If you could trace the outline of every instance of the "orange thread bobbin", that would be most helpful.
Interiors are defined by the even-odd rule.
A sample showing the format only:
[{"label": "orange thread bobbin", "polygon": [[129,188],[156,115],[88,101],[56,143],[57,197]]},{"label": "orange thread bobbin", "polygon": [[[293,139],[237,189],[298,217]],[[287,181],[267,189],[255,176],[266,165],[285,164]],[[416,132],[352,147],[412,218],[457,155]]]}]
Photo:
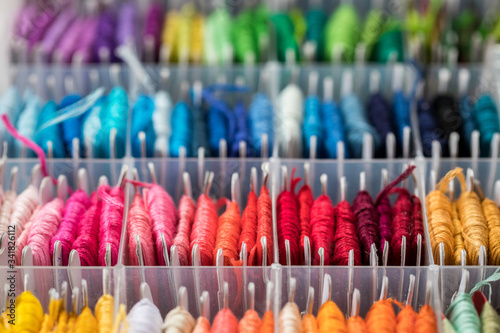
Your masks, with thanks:
[{"label": "orange thread bobbin", "polygon": [[193,333],[209,333],[211,329],[210,321],[209,321],[207,317],[209,316],[208,312],[209,308],[209,295],[205,290],[200,298],[201,312],[201,314],[196,321],[195,326],[193,330]]},{"label": "orange thread bobbin", "polygon": [[247,310],[244,316],[240,321],[238,325],[238,332],[241,333],[258,333],[260,330],[262,323],[262,322],[258,314],[255,310],[251,309]]},{"label": "orange thread bobbin", "polygon": [[392,301],[387,299],[388,284],[389,282],[387,276],[384,276],[381,287],[381,295],[379,301],[378,301],[372,305],[366,317],[366,324],[369,332],[371,333],[380,332],[396,333],[397,322],[395,313],[392,305]]},{"label": "orange thread bobbin", "polygon": [[402,308],[402,309],[398,314],[396,320],[397,320],[397,324],[396,328],[398,333],[414,333],[416,314],[411,305],[407,305]]},{"label": "orange thread bobbin", "polygon": [[360,293],[358,289],[354,289],[353,295],[352,306],[352,312],[350,317],[347,322],[347,329],[349,333],[367,333],[368,329],[366,323],[363,318],[359,315],[360,301]]},{"label": "orange thread bobbin", "polygon": [[309,287],[308,304],[307,313],[303,316],[302,321],[302,329],[303,333],[317,333],[318,331],[318,325],[315,317],[312,313],[313,306],[314,302],[314,289],[313,287]]},{"label": "orange thread bobbin", "polygon": [[217,235],[213,256],[214,256],[214,265],[216,265],[217,255],[218,250],[222,248],[224,260],[224,266],[233,266],[233,262],[238,260],[238,254],[237,249],[240,232],[240,210],[236,201],[232,201],[227,208],[225,213],[221,215],[218,222]]},{"label": "orange thread bobbin", "polygon": [[271,311],[273,294],[273,283],[269,281],[267,284],[266,289],[266,311],[262,319],[262,324],[260,329],[260,333],[273,333],[275,325],[273,312]]},{"label": "orange thread bobbin", "polygon": [[265,312],[265,313],[262,320],[262,324],[260,329],[260,333],[274,333],[274,319],[273,312],[269,310]]},{"label": "orange thread bobbin", "polygon": [[353,316],[348,319],[347,323],[347,327],[348,333],[367,333],[368,329],[364,320],[361,316]]},{"label": "orange thread bobbin", "polygon": [[213,254],[214,258],[214,265],[217,265],[217,253],[221,248],[224,261],[224,266],[239,266],[243,263],[239,261],[238,246],[238,242],[240,237],[241,227],[240,223],[241,219],[240,209],[237,202],[237,195],[238,173],[232,174],[231,186],[232,200],[223,199],[219,200],[219,203],[226,203],[227,205],[226,211],[222,214],[218,220],[217,236]]},{"label": "orange thread bobbin", "polygon": [[318,328],[316,319],[314,315],[312,314],[305,314],[302,319],[302,329],[303,333],[316,333],[318,332]]},{"label": "orange thread bobbin", "polygon": [[340,309],[338,307],[333,301],[329,300],[322,305],[318,313],[317,320],[319,333],[347,333],[347,328],[344,316]]},{"label": "orange thread bobbin", "polygon": [[210,331],[210,323],[207,318],[201,316],[197,319],[193,333],[209,333]]},{"label": "orange thread bobbin", "polygon": [[249,308],[246,312],[244,316],[239,323],[238,328],[240,333],[258,333],[262,325],[262,322],[258,314],[254,309],[255,303],[255,284],[251,282],[248,286]]},{"label": "orange thread bobbin", "polygon": [[395,314],[392,305],[390,301],[386,299],[381,299],[372,305],[366,317],[366,322],[369,332],[396,332],[397,323]]},{"label": "orange thread bobbin", "polygon": [[415,333],[437,333],[437,323],[434,311],[430,305],[424,305],[420,310],[416,317],[415,324]]}]

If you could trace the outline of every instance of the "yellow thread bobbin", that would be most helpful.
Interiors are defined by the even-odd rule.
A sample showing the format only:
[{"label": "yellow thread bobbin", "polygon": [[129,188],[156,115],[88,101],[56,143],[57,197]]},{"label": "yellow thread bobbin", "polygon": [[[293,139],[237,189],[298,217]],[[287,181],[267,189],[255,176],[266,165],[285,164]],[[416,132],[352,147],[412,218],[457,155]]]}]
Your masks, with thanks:
[{"label": "yellow thread bobbin", "polygon": [[464,239],[464,243],[467,254],[467,264],[478,265],[480,248],[483,245],[488,251],[488,225],[484,216],[478,195],[472,191],[467,191],[466,186],[465,179],[461,171],[457,176],[461,185],[462,192],[457,202],[457,206],[461,223],[462,223],[462,232]]},{"label": "yellow thread bobbin", "polygon": [[7,315],[7,313],[5,312],[1,314],[0,321],[0,333],[6,332],[10,332],[10,326],[8,322],[10,319]]},{"label": "yellow thread bobbin", "polygon": [[40,330],[44,315],[43,309],[38,299],[29,291],[25,291],[20,295],[17,298],[15,302],[16,306],[16,316],[15,325],[11,325],[9,324],[11,332],[38,333]]},{"label": "yellow thread bobbin", "polygon": [[167,13],[165,18],[165,22],[162,34],[162,44],[163,52],[167,51],[167,54],[161,55],[164,57],[163,61],[175,61],[174,57],[177,53],[176,36],[177,36],[180,19],[180,15],[176,10],[172,10]]},{"label": "yellow thread bobbin", "polygon": [[67,324],[66,323],[67,331],[68,332],[73,332],[75,327],[77,316],[74,312],[71,312],[68,317]]},{"label": "yellow thread bobbin", "polygon": [[495,265],[500,265],[500,212],[495,202],[491,200],[486,198],[481,203],[484,215],[488,224],[489,234],[488,264]]},{"label": "yellow thread bobbin", "polygon": [[191,31],[190,60],[194,63],[201,63],[203,56],[203,51],[204,23],[204,16],[197,12],[192,18]]},{"label": "yellow thread bobbin", "polygon": [[436,185],[436,189],[430,192],[426,198],[428,224],[434,260],[436,264],[440,264],[439,244],[444,243],[445,264],[452,264],[453,260],[454,244],[451,203],[449,199],[445,194],[448,185],[457,175],[462,174],[462,168],[457,168],[447,173],[440,182]]},{"label": "yellow thread bobbin", "polygon": [[75,326],[74,333],[80,333],[97,332],[98,330],[98,326],[96,318],[93,316],[92,312],[88,307],[84,307],[82,311],[78,317],[77,317]]},{"label": "yellow thread bobbin", "polygon": [[461,265],[461,251],[465,249],[464,241],[462,234],[462,227],[459,216],[456,202],[452,202],[451,206],[452,211],[453,233],[455,242],[453,260],[455,265]]},{"label": "yellow thread bobbin", "polygon": [[[126,307],[124,304],[120,304],[119,310],[117,315],[113,323],[112,329],[111,333],[127,333],[128,331],[128,327],[127,316]],[[101,331],[98,332],[101,333]]]},{"label": "yellow thread bobbin", "polygon": [[67,331],[67,326],[68,316],[67,312],[63,309],[60,313],[58,319],[55,331],[55,333],[66,333]]},{"label": "yellow thread bobbin", "polygon": [[176,40],[175,44],[177,45],[177,60],[180,62],[185,62],[189,61],[191,41],[192,27],[192,21],[195,13],[195,9],[192,3],[188,3],[183,6],[181,10],[180,17],[177,30]]},{"label": "yellow thread bobbin", "polygon": [[112,331],[113,325],[113,298],[110,294],[106,294],[101,296],[98,301],[95,308],[95,314],[99,328],[99,333],[108,333]]}]

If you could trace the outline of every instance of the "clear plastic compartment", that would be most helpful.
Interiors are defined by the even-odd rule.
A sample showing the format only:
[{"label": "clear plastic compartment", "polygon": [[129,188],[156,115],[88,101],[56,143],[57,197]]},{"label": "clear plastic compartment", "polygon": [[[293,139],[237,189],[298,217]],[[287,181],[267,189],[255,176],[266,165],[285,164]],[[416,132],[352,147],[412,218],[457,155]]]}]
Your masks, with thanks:
[{"label": "clear plastic compartment", "polygon": [[430,294],[429,304],[435,309],[436,316],[440,319],[440,311],[441,307],[436,280],[438,270],[436,266],[429,268],[405,268],[387,267],[383,268],[357,267],[352,268],[342,267],[312,267],[308,268],[300,267],[282,267],[281,273],[282,277],[281,298],[282,307],[288,301],[290,278],[296,279],[297,288],[295,294],[295,301],[299,307],[300,311],[307,311],[309,287],[313,287],[315,291],[314,298],[313,313],[317,314],[322,303],[328,296],[327,284],[325,280],[327,274],[331,278],[332,286],[330,299],[335,302],[343,313],[348,317],[352,314],[354,289],[358,289],[361,295],[359,306],[359,315],[365,318],[372,304],[380,299],[384,277],[388,278],[387,298],[391,298],[403,303],[407,301],[410,285],[410,276],[415,277],[413,293],[410,304],[417,312],[426,302],[427,285],[429,282]]},{"label": "clear plastic compartment", "polygon": [[[468,266],[463,268],[453,267],[446,266],[448,267],[441,267],[439,271],[439,282],[438,286],[444,311],[451,305],[453,297],[459,288],[462,276],[464,270],[467,270],[469,274],[468,284],[466,288],[466,292],[470,292],[475,285],[495,273],[498,273],[498,267],[472,267]],[[499,281],[490,282],[490,286],[485,285],[478,290],[483,292],[487,298],[491,297],[490,303],[497,312],[500,307],[500,295],[499,291],[500,285]]]},{"label": "clear plastic compartment", "polygon": [[[411,161],[393,160],[377,160],[364,164],[352,160],[340,161],[333,161],[281,160],[272,158],[268,161],[264,160],[202,159],[197,160],[189,159],[184,162],[174,159],[153,159],[152,165],[155,170],[157,181],[173,198],[177,204],[184,192],[181,174],[187,171],[190,175],[193,191],[193,197],[197,198],[203,187],[203,178],[206,171],[213,171],[215,175],[210,195],[216,199],[224,197],[231,198],[231,178],[233,173],[238,173],[239,183],[236,196],[242,212],[246,204],[247,197],[250,187],[250,172],[254,166],[257,171],[257,193],[259,193],[263,178],[261,169],[263,162],[268,164],[270,175],[268,183],[274,203],[282,189],[282,168],[287,167],[288,183],[295,168],[295,177],[305,178],[305,164],[309,164],[309,182],[315,198],[321,194],[321,187],[320,176],[325,173],[328,177],[327,184],[327,193],[330,197],[334,205],[341,201],[340,184],[340,178],[345,176],[347,183],[345,197],[351,204],[360,189],[360,175],[364,172],[366,181],[366,189],[375,198],[382,188],[382,173],[384,168],[387,172],[387,181],[390,182],[403,172],[405,167]],[[147,164],[149,160],[134,160],[133,167],[138,169],[141,180],[151,181]],[[410,193],[414,193],[414,182],[409,178],[405,183]],[[278,262],[278,254],[277,232],[275,229],[275,262]],[[427,263],[426,254],[429,250],[422,248],[425,263]],[[128,247],[127,242],[123,242],[123,247]],[[124,249],[123,254],[128,253],[128,250]],[[276,230],[276,220],[274,224]],[[303,180],[299,185],[303,184]]]},{"label": "clear plastic compartment", "polygon": [[[61,298],[63,298],[64,284],[66,285],[66,311],[70,312],[72,308],[72,302],[71,300],[74,288],[78,288],[79,304],[79,309],[83,308],[84,300],[82,290],[82,281],[85,279],[87,286],[88,305],[93,311],[97,302],[104,292],[106,287],[111,295],[118,295],[115,291],[116,284],[115,281],[116,276],[114,269],[107,269],[105,274],[104,269],[94,267],[66,268],[17,267],[14,272],[2,270],[0,275],[5,282],[9,281],[7,277],[11,278],[13,274],[16,286],[15,291],[15,297],[19,296],[22,292],[28,290],[34,294],[40,302],[46,313],[48,313],[50,300],[49,295],[49,291],[52,287],[59,293]],[[2,296],[5,301],[8,295],[4,295],[2,287]],[[115,299],[119,304],[119,296]],[[106,274],[107,278],[103,278]],[[104,282],[107,282],[105,287]]]},{"label": "clear plastic compartment", "polygon": [[[263,66],[237,66],[229,68],[186,67],[178,66],[169,68],[160,66],[146,66],[145,70],[149,73],[156,89],[167,90],[175,104],[181,97],[182,82],[186,82],[190,85],[198,81],[205,87],[220,81],[232,84],[243,78],[251,93],[244,95],[247,108],[254,93],[262,89],[267,93],[273,104],[276,113],[278,97],[281,90],[291,81],[299,85],[305,97],[310,94],[309,84],[312,74],[317,72],[317,95],[323,98],[323,82],[326,77],[332,77],[334,84],[333,99],[339,102],[346,88],[343,81],[347,73],[353,74],[352,90],[360,99],[366,109],[374,77],[379,76],[379,87],[383,95],[392,103],[395,77],[401,77],[401,87],[408,95],[414,85],[416,74],[415,69],[408,65],[384,65],[318,66],[284,66],[273,62]],[[22,91],[31,86],[43,99],[53,98],[60,100],[67,93],[76,91],[85,95],[101,86],[109,90],[116,85],[122,85],[129,93],[130,99],[129,104],[128,127],[125,152],[127,157],[131,156],[130,126],[132,110],[137,94],[146,92],[129,68],[122,65],[104,66],[103,65],[77,67],[57,66],[47,67],[15,66],[12,83]],[[498,66],[492,62],[482,66],[464,67],[446,69],[436,66],[430,67],[425,77],[426,97],[432,99],[439,90],[441,73],[445,71],[449,74],[447,91],[460,98],[459,77],[466,68],[470,76],[466,92],[472,97],[477,97],[482,93],[489,93],[497,103],[500,101],[495,70]],[[418,114],[415,106],[411,109],[411,138],[408,142],[407,149],[403,151],[405,158],[422,154]],[[375,153],[368,143],[363,146],[363,156],[374,156]],[[286,157],[279,152],[276,138],[273,146],[268,148],[275,156]],[[263,89],[259,84],[262,72],[268,77]],[[274,129],[280,119],[274,118]],[[232,100],[228,94],[228,102]],[[46,84],[51,81],[55,83]]]},{"label": "clear plastic compartment", "polygon": [[[273,308],[276,318],[281,307],[288,298],[288,285],[290,276],[297,279],[296,301],[301,311],[306,309],[307,287],[312,285],[316,289],[315,314],[318,309],[322,278],[326,272],[332,276],[332,298],[346,315],[349,310],[348,296],[350,273],[354,287],[362,291],[361,315],[365,315],[380,293],[381,278],[385,275],[389,278],[388,297],[393,297],[400,301],[406,300],[410,273],[416,276],[415,292],[412,304],[416,310],[425,302],[426,280],[432,281],[432,304],[439,319],[442,299],[445,309],[449,306],[452,294],[457,291],[462,274],[462,267],[440,267],[433,264],[424,209],[424,219],[426,251],[425,262],[431,265],[424,267],[342,267],[336,266],[314,267],[297,266],[289,267],[276,264],[272,266],[236,268],[230,267],[134,267],[122,265],[127,263],[125,255],[127,249],[126,234],[122,233],[120,264],[111,269],[112,283],[117,302],[125,303],[129,310],[140,298],[139,283],[146,280],[153,292],[153,297],[163,316],[176,305],[175,290],[181,285],[187,287],[189,298],[189,309],[194,316],[198,315],[196,292],[208,291],[210,295],[210,311],[212,319],[218,310],[219,273],[230,286],[229,307],[240,319],[244,312],[246,302],[237,302],[232,295],[237,287],[243,288],[244,283],[254,282],[256,289],[256,309],[261,315],[265,310],[265,282],[270,281],[280,290],[273,293]],[[257,168],[259,189],[262,181],[261,165],[268,162],[271,176],[268,184],[275,199],[280,192],[282,167],[287,166],[289,177],[292,169],[296,168],[296,177],[304,177],[304,163],[309,163],[311,185],[315,198],[321,193],[320,174],[328,174],[328,194],[335,205],[340,201],[339,178],[343,176],[347,178],[346,199],[351,202],[360,188],[360,172],[366,172],[366,189],[374,196],[381,190],[381,169],[387,169],[389,181],[400,174],[406,164],[412,161],[417,165],[418,188],[421,200],[425,204],[425,194],[429,192],[430,171],[434,165],[432,160],[378,160],[364,161],[344,160],[337,161],[272,159],[146,159],[127,159],[121,160],[81,160],[49,161],[48,165],[51,175],[65,174],[73,188],[77,183],[76,176],[79,168],[84,167],[88,170],[90,188],[95,190],[99,176],[106,175],[111,184],[115,184],[123,164],[128,165],[130,178],[132,168],[138,168],[140,180],[151,182],[147,162],[152,162],[158,181],[172,196],[177,204],[184,189],[180,175],[184,170],[190,174],[195,198],[201,192],[200,181],[205,171],[214,171],[216,175],[214,185],[210,193],[213,198],[231,197],[231,174],[237,171],[240,179],[240,198],[243,208],[248,194],[251,167]],[[102,268],[71,267],[67,268],[17,267],[17,290],[23,290],[23,280],[24,272],[37,277],[30,282],[37,296],[45,300],[41,303],[46,307],[48,303],[46,294],[49,288],[55,286],[55,275],[58,282],[69,281],[69,275],[85,278],[89,286],[89,303],[92,308],[102,292]],[[500,178],[497,159],[442,159],[433,162],[439,166],[438,179],[455,166],[474,169],[476,178],[480,181],[488,197],[493,198],[495,181]],[[8,159],[4,171],[4,189],[10,185],[10,171],[13,166],[19,167],[18,191],[24,189],[30,181],[31,168],[36,164],[36,160]],[[476,283],[492,274],[496,267],[477,267],[467,266],[470,275],[469,290]],[[495,292],[498,283],[493,283],[492,304],[496,309],[500,304]],[[407,185],[410,192],[414,191],[413,180],[408,180]],[[129,183],[126,194],[129,199],[132,195],[133,189]],[[122,230],[126,231],[126,213]],[[130,203],[127,199],[125,205],[127,211]],[[236,276],[246,281],[240,283]]]},{"label": "clear plastic compartment", "polygon": [[125,281],[120,300],[129,309],[141,299],[140,284],[145,281],[148,285],[153,296],[153,301],[158,306],[163,318],[171,310],[178,305],[177,293],[181,286],[187,287],[188,309],[195,319],[200,315],[200,297],[205,290],[209,293],[209,319],[212,321],[218,311],[224,307],[224,283],[228,283],[228,298],[227,307],[240,319],[249,306],[250,297],[248,291],[248,284],[253,283],[255,287],[255,309],[261,317],[266,311],[266,290],[268,281],[272,281],[275,289],[271,299],[273,304],[275,295],[279,292],[280,281],[274,278],[277,269],[269,267],[222,267],[217,269],[210,267],[149,267],[145,268],[135,267],[128,267],[116,271],[116,275],[120,275]]},{"label": "clear plastic compartment", "polygon": [[[301,311],[306,310],[307,286],[313,286],[316,291],[314,313],[317,313],[321,290],[321,280],[324,273],[330,274],[333,282],[332,298],[344,313],[348,314],[349,277],[352,273],[353,287],[362,291],[361,315],[365,315],[380,293],[381,278],[385,275],[389,278],[388,297],[393,297],[401,301],[406,298],[410,273],[416,276],[415,293],[412,304],[416,310],[425,302],[425,288],[427,279],[433,281],[433,296],[431,304],[440,318],[440,298],[445,309],[449,306],[452,294],[457,291],[462,272],[461,267],[389,267],[385,268],[328,266],[323,268],[317,267],[284,266],[235,268],[199,267],[131,267],[119,265],[111,269],[116,302],[126,303],[128,310],[140,299],[139,286],[143,276],[153,292],[153,297],[163,316],[176,305],[176,298],[171,286],[185,286],[188,290],[190,312],[196,317],[198,313],[195,290],[207,290],[210,295],[210,311],[212,319],[219,308],[217,294],[220,288],[217,278],[218,271],[223,274],[230,287],[229,307],[240,319],[246,308],[243,302],[236,302],[232,294],[237,287],[244,288],[234,276],[239,276],[256,285],[256,309],[261,316],[265,310],[265,281],[272,281],[278,290],[273,295],[273,306],[276,322],[280,308],[288,298],[288,286],[289,276],[297,279],[296,301]],[[262,180],[260,169],[262,162],[269,162],[271,177],[269,184],[276,198],[280,188],[282,167],[287,166],[289,175],[294,166],[298,177],[304,177],[304,163],[310,163],[310,178],[314,196],[318,196],[321,191],[319,177],[323,172],[328,175],[328,193],[335,205],[340,200],[339,177],[346,176],[348,183],[346,197],[351,203],[360,187],[360,172],[366,172],[367,188],[374,197],[381,189],[381,170],[387,167],[389,180],[398,176],[407,160],[378,160],[362,163],[350,160],[340,161],[281,160],[272,158],[267,160],[204,159],[202,164],[199,160],[168,159],[107,161],[102,160],[50,161],[48,165],[52,175],[66,174],[70,184],[76,186],[77,168],[86,167],[89,173],[90,187],[94,190],[100,175],[106,175],[112,184],[116,183],[122,164],[138,168],[140,180],[151,181],[147,169],[147,162],[152,162],[156,171],[158,182],[178,201],[182,192],[181,171],[190,173],[195,198],[200,192],[200,176],[206,171],[215,171],[217,180],[211,192],[212,197],[230,196],[230,181],[232,172],[238,172],[240,176],[241,203],[245,204],[248,191],[250,168],[257,167],[259,184]],[[87,280],[89,288],[89,303],[92,309],[102,292],[102,268],[45,268],[18,267],[17,290],[22,290],[23,274],[27,273],[37,278],[32,280],[35,293],[41,300],[44,307],[48,306],[47,291],[58,281],[69,281],[69,275],[80,276]],[[476,178],[480,180],[488,197],[493,198],[494,190],[493,182],[499,178],[497,159],[459,160],[442,159],[439,163],[438,179],[455,166],[474,169]],[[37,163],[33,160],[9,159],[5,166],[4,189],[9,185],[10,170],[13,165],[19,167],[18,190],[24,189],[30,181],[31,168]],[[429,160],[417,160],[419,187],[421,191],[421,201],[425,202],[424,193],[428,193],[428,185],[433,162]],[[494,272],[495,267],[466,267],[470,274],[469,288]],[[426,262],[433,263],[428,235],[426,230]],[[500,300],[495,292],[498,283],[493,283],[492,305],[498,308]],[[127,241],[121,241],[121,254],[126,253]],[[127,197],[132,195],[131,185],[127,185]],[[407,180],[408,188],[413,191],[413,181]],[[122,240],[126,239],[123,233]]]},{"label": "clear plastic compartment", "polygon": [[[50,175],[56,178],[62,175],[66,176],[68,183],[71,188],[77,188],[78,180],[78,170],[82,168],[86,168],[89,184],[89,190],[96,191],[100,176],[107,177],[110,185],[116,185],[118,181],[123,163],[121,160],[110,160],[88,159],[73,160],[69,159],[64,160],[46,159],[47,170]],[[36,159],[24,159],[8,158],[2,170],[3,174],[2,188],[5,190],[11,187],[11,171],[14,166],[18,168],[15,187],[19,193],[29,185],[31,181],[31,175],[32,169],[40,162]]]},{"label": "clear plastic compartment", "polygon": [[[441,305],[437,280],[438,266],[427,268],[399,268],[391,267],[383,268],[357,267],[353,268],[341,267],[290,267],[275,265],[271,267],[227,267],[223,268],[195,267],[129,267],[119,266],[107,269],[97,268],[77,268],[64,269],[42,268],[28,268],[19,269],[15,279],[22,284],[26,272],[37,274],[35,284],[28,288],[40,301],[46,312],[49,304],[48,289],[54,287],[61,293],[64,281],[68,286],[66,300],[68,312],[72,306],[71,297],[73,288],[78,288],[79,298],[77,308],[81,309],[84,303],[81,279],[85,279],[87,283],[88,305],[93,311],[98,300],[106,289],[114,298],[116,312],[120,304],[125,304],[128,312],[142,297],[147,297],[147,293],[141,293],[143,281],[148,284],[154,302],[159,309],[162,317],[179,304],[178,289],[185,286],[187,293],[187,308],[195,319],[201,314],[200,296],[206,291],[209,296],[207,317],[212,321],[219,310],[226,305],[239,320],[250,306],[249,283],[253,283],[255,288],[254,309],[262,317],[268,308],[273,312],[276,330],[278,329],[278,316],[283,306],[289,299],[290,278],[295,278],[296,286],[294,300],[302,314],[307,312],[309,286],[316,290],[311,313],[316,315],[328,291],[322,289],[327,274],[331,277],[332,286],[330,299],[335,302],[346,317],[350,317],[352,306],[352,295],[355,288],[361,293],[359,315],[365,317],[371,305],[379,299],[383,277],[388,277],[386,297],[403,302],[407,301],[411,274],[415,279],[411,305],[417,311],[427,302],[434,310],[437,322],[441,322]],[[16,290],[16,296],[26,289],[21,285]],[[225,282],[228,286],[227,303],[225,303]],[[454,269],[457,273],[461,270]]]}]

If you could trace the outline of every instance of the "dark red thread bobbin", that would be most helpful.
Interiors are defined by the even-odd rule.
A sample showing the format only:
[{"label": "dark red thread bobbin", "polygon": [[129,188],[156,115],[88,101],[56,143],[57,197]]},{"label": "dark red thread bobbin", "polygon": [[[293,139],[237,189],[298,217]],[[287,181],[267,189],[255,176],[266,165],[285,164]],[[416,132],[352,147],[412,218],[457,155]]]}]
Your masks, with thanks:
[{"label": "dark red thread bobbin", "polygon": [[[393,220],[391,203],[387,197],[383,197],[377,205],[377,211],[379,215],[379,227],[381,239],[380,244],[379,254],[381,255],[384,251],[385,241],[390,245],[392,239],[392,218]],[[390,257],[390,251],[389,253],[389,259]],[[387,250],[389,251],[390,246]]]},{"label": "dark red thread bobbin", "polygon": [[353,210],[357,220],[356,225],[363,253],[363,262],[368,265],[369,262],[371,245],[375,243],[376,249],[380,248],[379,218],[376,208],[370,195],[367,191],[363,190],[359,191],[353,203]]},{"label": "dark red thread bobbin", "polygon": [[324,264],[326,265],[330,263],[333,253],[333,244],[335,232],[335,209],[329,197],[323,194],[318,197],[314,202],[311,209],[311,233],[312,255],[314,265],[320,265],[320,256],[318,252],[320,248],[324,248]]},{"label": "dark red thread bobbin", "polygon": [[309,237],[310,239],[311,215],[312,215],[311,210],[314,202],[314,198],[311,190],[308,184],[304,184],[299,191],[298,195],[299,207],[300,229],[301,227],[300,238],[300,254],[299,263],[304,264],[304,238]]},{"label": "dark red thread bobbin", "polygon": [[421,260],[420,264],[423,265],[424,263],[425,252],[424,235],[424,228],[422,214],[422,206],[420,200],[416,195],[412,195],[411,200],[413,205],[412,210],[412,219],[411,242],[412,258],[414,259],[412,263],[417,264],[416,259],[417,261],[417,252],[418,236],[420,233],[422,242],[421,247]]},{"label": "dark red thread bobbin", "polygon": [[291,189],[282,191],[278,197],[277,202],[277,216],[279,251],[280,262],[283,266],[287,264],[286,255],[286,240],[289,240],[290,248],[291,264],[295,265],[299,264],[299,249],[300,235],[299,204],[295,192],[295,188],[300,179],[301,178],[294,179],[295,168],[294,170],[293,168],[291,178]]},{"label": "dark red thread bobbin", "polygon": [[400,265],[401,259],[401,237],[406,236],[407,246],[406,256],[408,259],[412,251],[408,251],[411,247],[410,243],[411,241],[409,237],[411,228],[411,213],[412,205],[409,193],[406,189],[399,189],[393,188],[399,183],[410,176],[416,167],[411,165],[395,179],[389,184],[377,195],[376,204],[380,206],[390,193],[400,193],[393,208],[392,215],[393,219],[391,228],[392,236],[390,246],[390,253],[391,263],[394,265]]},{"label": "dark red thread bobbin", "polygon": [[331,262],[334,265],[341,265],[348,266],[349,253],[352,249],[354,253],[354,265],[361,265],[361,252],[359,239],[357,234],[356,223],[356,218],[349,203],[345,200],[342,200],[335,208],[335,212],[337,225],[335,235],[333,240],[335,245],[333,256]]},{"label": "dark red thread bobbin", "polygon": [[399,193],[393,208],[393,219],[392,230],[393,236],[391,242],[391,263],[396,266],[401,264],[401,259],[402,237],[406,237],[406,261],[415,261],[410,258],[411,252],[411,245],[410,241],[412,204],[408,190],[401,188],[393,188],[390,193]]}]

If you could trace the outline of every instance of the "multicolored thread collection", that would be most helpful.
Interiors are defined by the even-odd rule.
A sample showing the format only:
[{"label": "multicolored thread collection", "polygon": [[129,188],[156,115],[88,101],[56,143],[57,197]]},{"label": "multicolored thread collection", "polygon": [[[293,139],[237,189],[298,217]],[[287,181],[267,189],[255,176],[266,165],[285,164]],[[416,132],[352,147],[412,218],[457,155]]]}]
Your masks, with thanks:
[{"label": "multicolored thread collection", "polygon": [[0,332],[425,332],[500,332],[499,302],[500,258],[500,184],[497,171],[500,142],[497,79],[500,5],[487,2],[411,1],[397,6],[387,1],[357,2],[291,1],[227,3],[188,1],[99,1],[56,3],[26,0],[14,21],[10,45],[12,63],[11,84],[0,98],[1,127],[0,192],[0,265],[6,266],[0,277],[7,278],[0,302]]}]

